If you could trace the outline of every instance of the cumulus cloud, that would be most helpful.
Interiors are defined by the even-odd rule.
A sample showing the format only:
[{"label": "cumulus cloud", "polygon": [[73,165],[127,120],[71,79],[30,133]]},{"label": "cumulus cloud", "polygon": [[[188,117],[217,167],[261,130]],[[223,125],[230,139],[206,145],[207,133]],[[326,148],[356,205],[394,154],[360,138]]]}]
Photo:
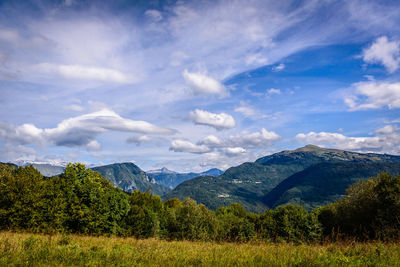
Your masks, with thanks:
[{"label": "cumulus cloud", "polygon": [[193,90],[194,94],[214,94],[219,95],[222,97],[228,96],[228,92],[225,86],[220,83],[220,82],[213,78],[201,73],[191,72],[190,72],[185,69],[182,74],[185,81],[188,86]]},{"label": "cumulus cloud", "polygon": [[185,152],[199,154],[206,153],[212,151],[207,146],[203,145],[198,145],[194,144],[189,141],[183,140],[177,139],[179,140],[173,140],[172,142],[169,150],[176,152]]},{"label": "cumulus cloud", "polygon": [[236,127],[236,123],[234,119],[231,115],[224,113],[220,113],[218,114],[209,112],[204,110],[196,109],[195,111],[191,111],[190,114],[192,121],[196,124],[205,125],[210,126],[218,130],[229,129]]},{"label": "cumulus cloud", "polygon": [[3,123],[0,124],[0,136],[7,141],[19,144],[35,144],[63,146],[72,147],[85,146],[90,150],[96,150],[100,149],[100,144],[95,140],[96,136],[102,133],[110,131],[131,132],[137,133],[167,135],[173,133],[172,129],[163,128],[144,121],[136,121],[123,118],[113,111],[109,109],[101,109],[103,110],[67,119],[59,123],[56,128],[51,128],[41,129],[32,124],[26,124],[16,127]]},{"label": "cumulus cloud", "polygon": [[4,139],[8,141],[22,145],[30,144],[34,143],[38,143],[41,141],[42,137],[43,130],[36,127],[32,124],[24,124],[17,127],[15,127],[6,123],[2,122],[0,122],[0,136]]},{"label": "cumulus cloud", "polygon": [[230,136],[229,141],[229,142],[235,146],[239,147],[250,148],[257,148],[266,147],[271,145],[275,142],[281,139],[281,136],[276,133],[272,131],[268,131],[264,128],[262,128],[261,132],[249,133],[244,133],[240,135],[232,136]]},{"label": "cumulus cloud", "polygon": [[375,40],[373,44],[367,48],[363,50],[362,56],[364,61],[368,63],[375,63],[382,64],[386,68],[389,73],[393,73],[399,68],[400,62],[400,42],[396,41],[389,41],[386,36],[382,36]]},{"label": "cumulus cloud", "polygon": [[279,135],[272,131],[267,131],[266,129],[262,128],[261,132],[249,133],[244,132],[244,133],[224,139],[222,139],[214,135],[209,135],[199,141],[195,144],[188,141],[182,140],[175,140],[171,143],[170,150],[177,152],[186,152],[199,154],[200,153],[211,153],[223,154],[229,157],[235,157],[247,153],[247,149],[254,149],[265,148],[271,145],[282,138]]},{"label": "cumulus cloud", "polygon": [[335,148],[358,151],[365,151],[388,152],[398,154],[400,151],[400,128],[392,125],[388,125],[375,131],[375,136],[367,137],[349,137],[339,133],[322,132],[318,132],[300,133],[295,136],[297,140],[303,143],[335,147]]},{"label": "cumulus cloud", "polygon": [[345,104],[349,106],[351,111],[355,110],[376,109],[385,107],[386,105],[389,109],[400,108],[400,83],[379,82],[375,81],[367,81],[353,84],[354,89],[352,93],[344,98]]},{"label": "cumulus cloud", "polygon": [[118,83],[131,83],[135,81],[132,77],[118,70],[114,69],[98,67],[91,66],[73,65],[61,65],[46,63],[42,63],[35,66],[35,69],[41,72],[45,73],[56,74],[68,79],[89,80],[93,80],[105,82]]},{"label": "cumulus cloud", "polygon": [[101,145],[97,140],[93,140],[89,142],[86,146],[87,150],[90,151],[96,151],[101,150]]},{"label": "cumulus cloud", "polygon": [[246,153],[246,150],[244,148],[240,147],[227,147],[229,148],[224,148],[223,151],[227,156],[236,156]]}]

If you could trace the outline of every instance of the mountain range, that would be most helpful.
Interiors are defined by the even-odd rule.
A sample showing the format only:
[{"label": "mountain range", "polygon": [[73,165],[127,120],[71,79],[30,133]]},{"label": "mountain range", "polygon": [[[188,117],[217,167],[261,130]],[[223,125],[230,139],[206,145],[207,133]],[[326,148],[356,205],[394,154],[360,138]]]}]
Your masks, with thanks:
[{"label": "mountain range", "polygon": [[[168,192],[182,182],[198,176],[209,175],[217,176],[223,173],[220,169],[211,169],[207,171],[199,173],[189,172],[191,173],[180,173],[168,170],[166,167],[156,170],[148,171],[147,173],[142,170],[136,165],[132,163],[115,163],[110,165],[99,166],[91,168],[95,171],[97,171],[116,186],[127,192],[130,192],[136,189],[143,191],[149,190],[154,194],[161,196]],[[65,166],[58,164],[42,163],[38,162],[20,161],[18,165],[23,166],[32,165],[43,175],[47,177],[55,176],[61,174],[65,168]],[[18,166],[11,163],[9,163],[15,166]]]},{"label": "mountain range", "polygon": [[154,178],[150,177],[142,170],[134,164],[129,162],[127,163],[117,163],[91,168],[93,170],[98,172],[107,179],[109,180],[116,186],[127,192],[131,192],[137,189],[141,191],[149,191],[156,195],[163,195],[171,190],[167,187],[157,183]]},{"label": "mountain range", "polygon": [[299,204],[310,210],[340,198],[351,184],[361,179],[365,179],[378,174],[383,171],[396,175],[400,174],[400,156],[369,153],[365,154],[333,149],[322,148],[311,145],[306,146],[292,151],[284,151],[260,158],[253,162],[247,162],[235,167],[231,167],[218,177],[205,176],[196,178],[183,182],[170,192],[165,195],[163,199],[177,198],[182,199],[189,197],[203,204],[212,209],[236,203],[243,205],[250,212],[261,212],[267,209],[288,203]]},{"label": "mountain range", "polygon": [[[117,163],[90,168],[97,171],[116,186],[127,192],[137,189],[141,191],[149,191],[154,194],[162,196],[163,200],[174,198],[184,199],[188,196],[211,209],[238,203],[251,212],[261,212],[265,210],[289,203],[301,205],[309,210],[329,203],[342,197],[349,186],[360,179],[366,179],[376,175],[383,171],[396,175],[400,174],[400,156],[370,153],[359,153],[335,149],[328,149],[310,145],[294,150],[287,150],[260,158],[253,162],[247,162],[235,167],[231,167],[224,172],[218,169],[212,169],[199,173],[179,173],[163,168],[145,172],[133,163]],[[54,176],[62,172],[64,167],[56,165],[35,163],[30,163],[45,176]]]}]

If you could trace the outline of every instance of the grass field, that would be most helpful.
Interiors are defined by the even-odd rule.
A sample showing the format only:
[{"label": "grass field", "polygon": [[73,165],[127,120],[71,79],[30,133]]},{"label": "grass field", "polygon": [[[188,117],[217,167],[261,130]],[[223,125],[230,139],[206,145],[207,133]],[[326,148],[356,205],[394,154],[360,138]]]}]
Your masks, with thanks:
[{"label": "grass field", "polygon": [[22,233],[0,232],[0,266],[108,266],[112,265],[123,266],[271,266],[400,266],[400,244],[391,243],[387,244],[381,243],[359,243],[314,245],[273,244],[264,242],[243,244],[229,243],[196,242],[182,241],[166,241],[154,239],[139,240],[132,238],[104,237],[95,237],[72,235],[43,235]]}]

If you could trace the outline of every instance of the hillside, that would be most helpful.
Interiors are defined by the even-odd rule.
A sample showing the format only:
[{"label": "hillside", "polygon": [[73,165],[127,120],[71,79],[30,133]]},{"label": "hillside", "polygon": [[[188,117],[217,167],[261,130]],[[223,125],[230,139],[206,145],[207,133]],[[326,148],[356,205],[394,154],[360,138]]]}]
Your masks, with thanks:
[{"label": "hillside", "polygon": [[113,185],[118,187],[127,192],[130,192],[137,189],[143,192],[149,190],[154,194],[159,195],[164,195],[170,189],[162,185],[156,183],[154,179],[149,177],[146,173],[133,163],[116,163],[113,164],[91,168],[98,172],[107,179],[111,181]]},{"label": "hillside", "polygon": [[[311,145],[306,146],[292,151],[284,151],[260,158],[253,162],[247,162],[235,167],[230,168],[223,174],[217,177],[199,177],[182,183],[173,190],[164,196],[164,199],[175,198],[183,199],[189,197],[207,206],[208,208],[213,209],[236,202],[244,206],[248,211],[257,212],[261,212],[269,207],[263,199],[270,191],[287,178],[295,174],[304,170],[313,165],[321,163],[348,162],[358,163],[379,162],[400,162],[400,157],[396,156],[376,154],[365,154],[333,149],[326,149]],[[368,174],[366,178],[376,174],[374,173]]]},{"label": "hillside", "polygon": [[14,169],[17,169],[18,167],[16,164],[12,163],[6,163],[0,162],[0,165],[6,165]]},{"label": "hillside", "polygon": [[352,184],[361,179],[366,179],[370,177],[375,176],[382,172],[386,172],[395,175],[400,174],[400,163],[368,162],[336,162],[334,163],[322,163],[316,164],[308,168],[289,177],[283,181],[267,194],[265,195],[264,200],[265,204],[271,208],[290,203],[291,204],[300,205],[309,210],[325,205],[342,197],[346,189]]},{"label": "hillside", "polygon": [[188,173],[180,173],[168,170],[167,168],[160,168],[162,169],[145,172],[150,177],[154,178],[154,179],[158,184],[166,186],[172,189],[176,187],[178,185],[183,182],[191,179],[198,176],[217,176],[223,173],[221,170],[215,168],[201,173],[196,173],[192,172]]}]

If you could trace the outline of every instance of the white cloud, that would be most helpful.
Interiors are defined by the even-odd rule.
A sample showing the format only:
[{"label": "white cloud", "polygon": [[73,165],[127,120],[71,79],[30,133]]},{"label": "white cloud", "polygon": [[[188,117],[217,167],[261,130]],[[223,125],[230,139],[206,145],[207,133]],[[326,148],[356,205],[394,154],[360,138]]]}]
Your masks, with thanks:
[{"label": "white cloud", "polygon": [[271,145],[282,138],[279,135],[272,131],[267,131],[266,129],[262,128],[261,132],[249,133],[245,132],[239,135],[233,136],[228,137],[230,138],[222,139],[213,135],[209,135],[202,139],[198,143],[194,144],[188,141],[182,140],[174,140],[171,145],[170,148],[171,151],[180,152],[201,153],[205,153],[224,154],[225,156],[232,157],[240,155],[247,153],[247,149],[256,149],[265,148]]},{"label": "white cloud", "polygon": [[399,68],[400,62],[400,42],[396,41],[389,41],[386,36],[383,36],[377,39],[376,39],[374,43],[369,47],[363,50],[362,56],[364,61],[368,63],[379,63],[385,66],[389,73],[393,73]]},{"label": "white cloud", "polygon": [[222,97],[224,97],[228,95],[227,88],[218,81],[213,78],[201,73],[189,72],[185,69],[182,74],[187,85],[192,89],[195,94],[215,94],[219,95]]},{"label": "white cloud", "polygon": [[358,151],[369,151],[384,152],[398,154],[400,151],[400,128],[390,125],[388,125],[375,131],[375,136],[367,137],[349,137],[344,135],[340,133],[320,132],[310,132],[306,134],[302,133],[296,135],[297,140],[303,143],[319,145],[323,145],[330,146],[335,148],[351,150]]},{"label": "white cloud", "polygon": [[95,140],[96,136],[102,133],[110,131],[116,131],[164,135],[174,133],[169,129],[160,127],[144,121],[136,121],[123,118],[113,111],[109,109],[103,109],[99,111],[83,115],[67,119],[59,123],[56,128],[52,128],[42,129],[38,128],[32,124],[24,124],[15,128],[5,123],[0,123],[0,136],[7,141],[20,144],[37,144],[73,147],[84,146],[91,150],[100,149],[100,144]]},{"label": "white cloud", "polygon": [[346,96],[344,99],[345,104],[349,106],[352,111],[356,110],[375,109],[382,108],[386,106],[390,109],[400,108],[400,83],[377,82],[375,81],[367,81],[353,84],[354,90],[352,94]]},{"label": "white cloud", "polygon": [[185,140],[181,140],[177,139],[179,140],[173,140],[170,147],[170,150],[176,152],[185,152],[199,154],[206,153],[211,151],[207,146],[203,145],[197,145]]},{"label": "white cloud", "polygon": [[218,114],[198,109],[194,110],[196,111],[191,111],[190,114],[192,121],[196,124],[205,125],[213,127],[218,130],[235,128],[236,124],[236,123],[234,119],[231,115],[224,113],[220,113]]},{"label": "white cloud", "polygon": [[132,77],[118,70],[114,69],[105,68],[89,66],[73,65],[61,65],[46,63],[42,63],[35,66],[34,68],[40,72],[59,75],[67,79],[90,80],[115,83],[131,83],[135,81]]},{"label": "white cloud", "polygon": [[93,140],[89,142],[86,146],[86,148],[90,151],[96,151],[101,150],[101,145],[97,140]]},{"label": "white cloud", "polygon": [[277,72],[281,71],[286,68],[285,64],[282,63],[278,65],[273,67],[272,70]]},{"label": "white cloud", "polygon": [[245,149],[241,147],[229,147],[224,149],[223,148],[223,152],[228,156],[232,156],[230,157],[235,156],[241,155],[245,153],[246,153],[246,149]]},{"label": "white cloud", "polygon": [[245,133],[238,135],[234,136],[230,136],[229,140],[230,144],[237,147],[250,148],[259,148],[266,147],[271,145],[275,142],[281,139],[281,136],[280,136],[276,133],[272,131],[268,131],[264,128],[262,128],[261,132],[249,133]]},{"label": "white cloud", "polygon": [[271,88],[267,90],[267,93],[270,95],[277,94],[281,94],[281,93],[280,89]]}]

